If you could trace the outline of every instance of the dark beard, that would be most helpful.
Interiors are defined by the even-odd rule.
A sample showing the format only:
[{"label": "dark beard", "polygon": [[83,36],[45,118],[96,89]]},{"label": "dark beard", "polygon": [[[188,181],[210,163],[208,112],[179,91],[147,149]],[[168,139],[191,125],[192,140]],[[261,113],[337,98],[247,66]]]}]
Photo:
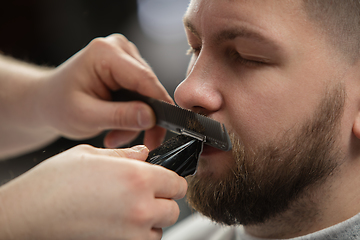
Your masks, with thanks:
[{"label": "dark beard", "polygon": [[342,85],[335,87],[332,91],[328,92],[315,112],[312,118],[299,128],[293,129],[284,134],[280,141],[271,142],[264,146],[258,146],[254,149],[246,149],[239,139],[232,133],[233,153],[234,162],[233,168],[219,178],[215,178],[211,174],[200,176],[195,175],[187,178],[189,186],[187,196],[189,204],[195,209],[216,222],[231,225],[239,224],[246,225],[260,224],[288,210],[289,206],[304,196],[311,187],[318,186],[330,176],[337,167],[339,158],[342,156],[337,143],[339,128],[345,101],[345,91]]}]

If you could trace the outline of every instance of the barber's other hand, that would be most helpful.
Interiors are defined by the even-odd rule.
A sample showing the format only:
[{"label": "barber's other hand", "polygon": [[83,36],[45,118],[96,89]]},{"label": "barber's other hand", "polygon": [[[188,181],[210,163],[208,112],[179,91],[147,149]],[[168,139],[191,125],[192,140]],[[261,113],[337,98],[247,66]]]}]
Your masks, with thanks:
[{"label": "barber's other hand", "polygon": [[[131,160],[129,158],[145,160],[149,150],[143,146],[139,146],[129,149],[99,149],[84,145],[73,148],[45,161],[26,173],[0,188],[0,220],[5,214],[7,221],[8,233],[13,236],[5,239],[84,239],[88,240],[95,239],[145,239],[149,240],[161,238],[162,232],[161,228],[174,224],[180,212],[177,203],[173,200],[185,196],[187,186],[186,180],[180,177],[176,173],[159,166],[149,164],[141,161]],[[6,224],[1,224],[0,229],[4,230]]]},{"label": "barber's other hand", "polygon": [[92,137],[105,130],[113,129],[104,140],[105,146],[113,148],[119,146],[132,140],[139,134],[140,130],[148,130],[145,134],[145,144],[151,149],[157,147],[162,141],[166,131],[158,127],[154,128],[156,119],[153,112],[149,106],[141,102],[123,103],[111,102],[110,91],[115,91],[124,88],[137,92],[141,94],[172,103],[172,100],[147,63],[143,60],[134,44],[128,41],[123,35],[114,34],[105,38],[94,39],[90,44],[63,64],[48,73],[40,86],[39,112],[45,124],[63,136],[74,139],[80,139]]}]

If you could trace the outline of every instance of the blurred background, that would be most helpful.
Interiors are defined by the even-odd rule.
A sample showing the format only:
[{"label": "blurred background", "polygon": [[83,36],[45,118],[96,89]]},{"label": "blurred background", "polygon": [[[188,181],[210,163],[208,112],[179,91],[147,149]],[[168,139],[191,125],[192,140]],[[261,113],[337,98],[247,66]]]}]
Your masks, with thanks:
[{"label": "blurred background", "polygon": [[[8,1],[4,0],[1,5],[0,24],[0,53],[37,64],[56,67],[87,45],[94,38],[107,36],[113,33],[120,33],[124,35],[137,46],[141,54],[150,65],[168,91],[172,95],[177,85],[184,79],[189,58],[186,54],[188,47],[182,23],[182,17],[186,10],[189,0],[70,0],[57,1],[37,0],[16,0]],[[62,138],[50,145],[31,153],[13,158],[0,161],[0,185],[4,184],[48,158],[80,143],[86,143],[99,147],[103,147],[102,143],[104,134],[95,138],[82,141],[73,141]],[[184,200],[179,200],[181,211],[180,220],[191,213]],[[142,142],[141,135],[136,141],[126,146],[137,144]]]}]

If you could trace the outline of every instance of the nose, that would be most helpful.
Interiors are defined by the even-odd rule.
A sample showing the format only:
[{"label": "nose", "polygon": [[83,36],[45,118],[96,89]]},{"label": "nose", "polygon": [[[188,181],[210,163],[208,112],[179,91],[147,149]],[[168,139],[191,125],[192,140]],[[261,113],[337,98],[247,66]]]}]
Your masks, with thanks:
[{"label": "nose", "polygon": [[223,100],[221,92],[219,86],[220,86],[219,81],[217,77],[219,73],[216,73],[216,63],[211,60],[211,58],[206,58],[206,54],[201,54],[197,59],[190,63],[190,70],[186,79],[179,84],[175,91],[174,97],[177,104],[182,107],[206,115],[210,115],[216,112],[221,108]]}]

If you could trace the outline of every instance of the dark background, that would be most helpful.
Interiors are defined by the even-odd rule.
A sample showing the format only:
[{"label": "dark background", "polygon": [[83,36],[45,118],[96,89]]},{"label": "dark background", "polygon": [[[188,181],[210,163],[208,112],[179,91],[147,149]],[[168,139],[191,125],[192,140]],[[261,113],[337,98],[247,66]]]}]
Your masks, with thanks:
[{"label": "dark background", "polygon": [[[136,44],[141,54],[148,62],[168,91],[172,95],[176,86],[182,81],[185,76],[187,64],[190,59],[185,54],[188,47],[183,29],[180,30],[180,35],[175,38],[170,36],[166,30],[157,32],[146,25],[153,16],[145,11],[152,9],[160,18],[153,25],[163,25],[169,29],[174,29],[174,27],[165,25],[173,22],[166,19],[162,20],[161,16],[170,16],[175,15],[160,7],[166,5],[175,6],[176,10],[180,10],[177,24],[181,23],[181,16],[185,11],[188,0],[151,0],[158,3],[152,5],[148,0],[139,0],[137,1],[150,4],[141,8],[144,15],[142,25],[138,15],[139,8],[136,0],[68,0],[58,1],[36,0],[18,0],[6,1],[2,0],[0,7],[0,53],[14,57],[18,59],[37,64],[56,67],[65,61],[85,46],[93,39],[97,37],[104,37],[114,33],[124,34],[128,39]],[[28,154],[0,161],[0,186],[4,184],[30,169],[46,159],[65,150],[81,143],[86,143],[98,147],[103,147],[104,133],[97,137],[81,141],[74,141],[62,138],[51,144]],[[179,203],[181,210],[179,221],[189,214],[189,209],[184,201],[180,199]],[[136,141],[125,146],[126,147],[136,144],[142,143],[142,134]]]},{"label": "dark background", "polygon": [[[57,66],[69,58],[75,53],[87,45],[92,38],[107,36],[113,33],[118,32],[127,35],[129,21],[133,21],[137,6],[136,1],[130,0],[113,1],[105,0],[98,1],[90,0],[64,1],[29,0],[17,0],[13,1],[7,1],[1,4],[0,25],[0,51],[4,54],[23,60],[40,65]],[[102,147],[103,134],[95,138],[82,141],[73,141],[62,138],[50,145],[31,153],[4,161],[0,161],[0,184],[3,184],[17,176],[44,160],[56,154],[80,143],[87,143],[98,147]]]}]

